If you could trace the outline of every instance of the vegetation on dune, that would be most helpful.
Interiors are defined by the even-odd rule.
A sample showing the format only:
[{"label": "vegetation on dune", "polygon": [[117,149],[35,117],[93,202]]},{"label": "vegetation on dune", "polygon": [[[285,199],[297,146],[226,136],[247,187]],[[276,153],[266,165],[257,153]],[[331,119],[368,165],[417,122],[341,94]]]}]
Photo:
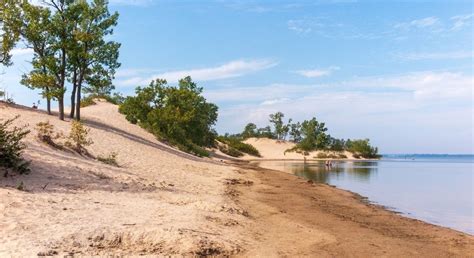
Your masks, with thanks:
[{"label": "vegetation on dune", "polygon": [[12,126],[13,121],[19,117],[17,117],[10,119],[4,121],[0,120],[0,167],[5,169],[4,176],[8,176],[8,169],[10,169],[21,174],[26,173],[30,171],[29,166],[29,162],[24,160],[22,157],[22,151],[26,148],[26,144],[22,142],[24,138],[30,131],[24,128],[20,127]]},{"label": "vegetation on dune", "polygon": [[163,139],[185,151],[190,152],[199,156],[207,156],[210,154],[203,148],[214,146],[216,134],[212,127],[216,123],[218,107],[214,104],[208,103],[202,95],[202,88],[197,86],[189,76],[181,79],[176,87],[167,85],[166,80],[157,79],[151,82],[149,86],[145,87],[138,87],[136,90],[136,96],[127,97],[120,106],[119,111],[132,123],[136,123],[143,127],[157,136],[158,138]]},{"label": "vegetation on dune", "polygon": [[[381,158],[376,147],[371,146],[368,139],[347,140],[335,138],[328,134],[325,123],[319,121],[315,118],[301,122],[295,122],[294,124],[290,118],[286,124],[283,120],[284,114],[278,111],[274,114],[270,114],[269,121],[272,126],[267,126],[259,129],[255,123],[248,123],[240,134],[226,135],[226,138],[235,139],[239,141],[254,137],[259,138],[268,138],[283,141],[289,136],[289,140],[297,144],[294,147],[286,151],[293,151],[307,155],[312,151],[330,151],[334,153],[322,153],[317,154],[317,158],[348,158],[342,151],[348,151],[354,154],[354,158]],[[238,150],[236,146],[231,146]]]},{"label": "vegetation on dune", "polygon": [[119,167],[117,160],[118,153],[114,152],[112,152],[107,155],[108,156],[103,156],[99,155],[97,158],[97,160],[106,164],[114,166]]},{"label": "vegetation on dune", "polygon": [[68,142],[67,140],[66,145],[75,151],[80,154],[88,154],[88,151],[84,148],[89,145],[93,144],[93,143],[92,139],[88,137],[88,135],[90,131],[91,130],[87,128],[79,121],[72,121],[70,132],[68,138]]},{"label": "vegetation on dune", "polygon": [[[226,135],[224,136],[220,136],[216,139],[230,147],[228,149],[232,149],[238,152],[240,152],[241,155],[236,156],[228,154],[231,156],[237,157],[239,156],[243,156],[242,152],[253,156],[259,157],[261,156],[258,150],[253,146],[249,144],[242,142],[243,138],[241,138],[233,136]],[[224,153],[229,154],[227,153],[223,151]]]}]

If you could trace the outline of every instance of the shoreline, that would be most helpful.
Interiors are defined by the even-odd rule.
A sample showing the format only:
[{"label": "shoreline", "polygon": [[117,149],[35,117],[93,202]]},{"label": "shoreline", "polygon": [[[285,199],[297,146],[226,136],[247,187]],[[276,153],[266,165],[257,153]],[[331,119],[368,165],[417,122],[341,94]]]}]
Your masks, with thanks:
[{"label": "shoreline", "polygon": [[[341,188],[335,185],[330,185],[332,184],[318,182],[298,176],[288,172],[280,170],[267,168],[257,165],[259,164],[251,163],[259,160],[243,160],[248,161],[248,165],[253,166],[264,171],[268,170],[269,171],[287,174],[291,175],[306,181],[309,183],[310,181],[315,184],[322,184],[343,191],[347,192],[353,195],[361,202],[384,210],[403,217],[409,219],[422,222],[431,225],[441,227],[446,229],[453,230],[460,233],[469,235],[474,236],[473,234],[445,226],[444,225],[436,224],[413,217],[410,216],[406,213],[401,211],[397,211],[396,207],[392,207],[378,203],[374,201],[370,200],[370,198],[353,191],[346,189]],[[376,159],[366,160],[339,159],[335,161],[381,161],[381,159],[375,160]],[[261,161],[303,161],[301,160],[293,159],[289,160],[273,159],[266,159]],[[321,160],[318,159],[310,161],[324,161],[324,159]]]},{"label": "shoreline", "polygon": [[[311,232],[316,231],[331,239],[321,241],[314,239],[305,240],[309,245],[295,244],[301,249],[299,255],[310,255],[316,252],[327,251],[321,256],[376,256],[380,255],[391,256],[420,256],[424,257],[443,256],[466,256],[474,251],[474,237],[468,233],[438,225],[432,224],[418,219],[407,217],[382,205],[371,202],[368,198],[354,192],[326,184],[314,182],[283,171],[264,168],[252,164],[241,162],[229,162],[227,163],[238,168],[243,173],[246,180],[254,180],[260,183],[254,185],[254,191],[249,191],[248,186],[239,185],[234,188],[243,194],[237,199],[248,209],[250,214],[260,213],[258,223],[264,225],[275,220],[284,220],[289,218],[293,222],[302,222]],[[285,238],[291,235],[292,228],[287,228],[270,238]],[[257,207],[261,206],[271,206],[265,210]],[[271,220],[266,219],[265,214],[272,216]],[[251,255],[254,253],[250,252],[243,255]],[[339,240],[344,239],[344,243]],[[363,239],[367,241],[357,241]],[[293,198],[284,198],[288,196]]]}]

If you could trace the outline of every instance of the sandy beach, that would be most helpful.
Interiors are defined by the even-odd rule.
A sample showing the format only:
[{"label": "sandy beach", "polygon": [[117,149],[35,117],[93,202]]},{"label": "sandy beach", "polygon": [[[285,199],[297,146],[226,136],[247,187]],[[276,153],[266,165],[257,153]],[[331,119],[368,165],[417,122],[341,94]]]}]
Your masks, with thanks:
[{"label": "sandy beach", "polygon": [[[68,133],[70,121],[62,121],[41,111],[18,106],[14,107],[0,103],[0,118],[5,119],[20,115],[15,124],[19,126],[28,125],[32,132],[27,136],[24,157],[31,162],[31,173],[27,175],[13,175],[0,179],[0,256],[80,255],[182,255],[187,256],[198,255],[274,257],[278,256],[357,257],[470,257],[474,251],[474,236],[405,217],[366,202],[361,196],[323,184],[316,184],[286,173],[251,166],[245,161],[198,158],[182,152],[162,143],[139,126],[131,124],[117,111],[118,107],[108,103],[100,102],[82,110],[85,124],[94,143],[87,148],[92,156],[106,155],[116,151],[119,167],[108,165],[91,158],[49,147],[36,139],[34,128],[36,123],[49,120],[58,132]],[[301,159],[296,153],[281,155],[280,150],[288,147],[286,143],[277,146],[259,138],[254,142],[262,152],[263,158],[280,159],[288,158]],[[16,189],[22,182],[24,190]]]}]

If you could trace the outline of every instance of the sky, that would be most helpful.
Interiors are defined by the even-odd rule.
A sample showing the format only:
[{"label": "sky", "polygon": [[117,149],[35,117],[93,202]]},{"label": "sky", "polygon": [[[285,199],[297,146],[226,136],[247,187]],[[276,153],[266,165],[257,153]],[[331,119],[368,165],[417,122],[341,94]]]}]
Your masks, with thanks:
[{"label": "sky", "polygon": [[[117,92],[133,96],[135,87],[148,85],[152,79],[163,78],[173,85],[182,77],[189,75],[204,89],[204,97],[219,106],[219,118],[215,127],[219,133],[238,133],[250,121],[261,127],[268,125],[268,114],[280,111],[297,122],[314,117],[326,123],[331,135],[338,138],[369,138],[381,153],[474,153],[473,132],[474,107],[473,32],[474,9],[472,1],[374,1],[329,0],[311,1],[177,1],[142,0],[110,0],[110,9],[121,14],[112,39],[121,43],[120,56],[121,67],[117,72],[114,82]],[[28,71],[32,52],[19,46],[14,50],[13,67],[1,68],[0,87],[6,89],[18,103],[29,105],[41,97],[19,83],[22,74]]]}]

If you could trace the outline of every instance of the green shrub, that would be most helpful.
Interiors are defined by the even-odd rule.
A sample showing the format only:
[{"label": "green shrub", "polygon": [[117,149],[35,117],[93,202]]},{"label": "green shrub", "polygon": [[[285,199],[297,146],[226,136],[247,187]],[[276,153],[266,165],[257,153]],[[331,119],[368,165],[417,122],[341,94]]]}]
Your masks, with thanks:
[{"label": "green shrub", "polygon": [[98,156],[97,159],[98,160],[106,164],[114,166],[119,167],[117,160],[118,153],[114,152],[112,152],[107,155],[108,156]]},{"label": "green shrub", "polygon": [[97,104],[94,101],[95,97],[93,96],[89,96],[87,97],[82,99],[80,103],[81,108],[82,108],[89,106]]},{"label": "green shrub", "polygon": [[45,143],[53,147],[61,149],[63,147],[53,141],[61,137],[61,134],[57,133],[55,133],[54,126],[48,121],[45,122],[40,122],[36,124],[37,137],[40,141]]},{"label": "green shrub", "polygon": [[380,156],[378,153],[378,148],[374,147],[373,148],[370,144],[369,139],[365,139],[361,140],[354,140],[348,141],[348,145],[347,147],[350,152],[354,153],[354,157],[356,157],[356,154],[360,159],[360,157],[367,158],[380,158]]},{"label": "green shrub", "polygon": [[[15,118],[7,120],[0,122],[0,167],[7,169],[11,169],[21,174],[30,172],[29,165],[30,162],[26,161],[22,158],[22,154],[23,150],[27,147],[22,141],[24,138],[30,131],[24,128],[16,127],[11,128],[12,122],[20,116],[16,116]],[[5,176],[9,173],[5,170]]]},{"label": "green shrub", "polygon": [[235,137],[231,137],[219,136],[218,139],[221,142],[226,144],[230,147],[240,152],[246,153],[253,156],[260,157],[262,157],[261,156],[258,150],[253,146],[249,144],[242,142],[240,138]]},{"label": "green shrub", "polygon": [[70,133],[68,137],[69,142],[66,142],[67,146],[71,148],[75,151],[81,154],[86,154],[88,153],[85,147],[90,145],[94,143],[93,142],[92,139],[88,138],[88,136],[90,129],[84,127],[82,123],[79,121],[73,120],[71,126]]},{"label": "green shrub", "polygon": [[230,156],[235,157],[240,157],[244,155],[243,153],[234,148],[229,146],[219,145],[219,147],[218,147],[220,151]]},{"label": "green shrub", "polygon": [[338,157],[338,155],[331,153],[327,155],[329,157],[327,158],[333,159],[337,159]]},{"label": "green shrub", "polygon": [[338,158],[342,159],[346,159],[348,157],[344,154],[340,154],[339,153]]},{"label": "green shrub", "polygon": [[324,159],[329,158],[327,154],[323,152],[319,152],[316,156],[316,158],[320,159]]}]

